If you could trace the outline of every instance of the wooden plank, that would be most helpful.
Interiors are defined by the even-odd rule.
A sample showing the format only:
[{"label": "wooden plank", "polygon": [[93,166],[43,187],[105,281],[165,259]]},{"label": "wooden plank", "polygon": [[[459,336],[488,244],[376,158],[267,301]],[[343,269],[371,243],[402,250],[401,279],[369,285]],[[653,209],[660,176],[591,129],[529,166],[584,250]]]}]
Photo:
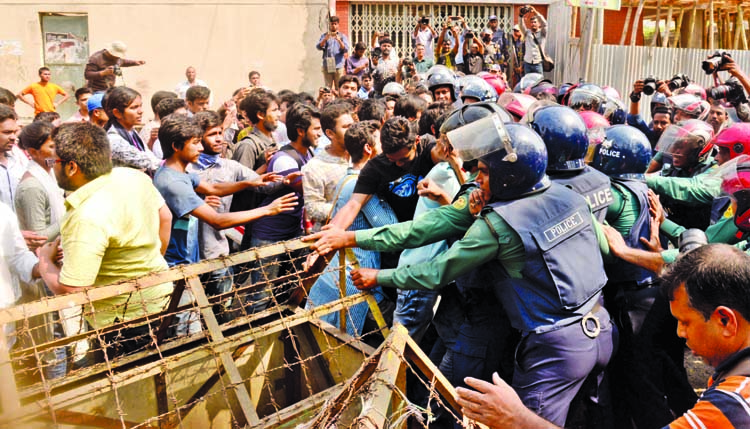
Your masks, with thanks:
[{"label": "wooden plank", "polygon": [[306,360],[301,363],[302,367],[311,368],[305,372],[312,375],[312,377],[308,377],[312,390],[311,394],[325,390],[327,388],[336,384],[334,380],[327,362],[322,356],[322,352],[308,323],[296,327],[294,331],[298,336],[298,345],[301,356],[305,356]]},{"label": "wooden plank", "polygon": [[743,9],[742,7],[738,5],[738,12],[739,20],[741,24],[740,26],[741,30],[741,39],[740,39],[742,43],[741,46],[743,50],[747,50],[748,48],[748,42],[745,28],[744,23],[744,14]]},{"label": "wooden plank", "polygon": [[154,382],[155,394],[157,405],[157,410],[159,421],[159,427],[162,429],[169,427],[169,400],[167,390],[166,373],[160,373],[153,377]]},{"label": "wooden plank", "polygon": [[665,29],[664,33],[662,37],[662,47],[669,47],[670,28],[672,23],[673,17],[672,18],[673,10],[673,5],[670,4],[667,14]]},{"label": "wooden plank", "polygon": [[630,45],[635,47],[637,38],[637,34],[639,27],[639,23],[641,15],[643,11],[645,0],[640,0],[638,7],[637,7],[632,29],[631,32],[631,36]]},{"label": "wooden plank", "polygon": [[710,0],[709,7],[709,14],[708,41],[708,49],[713,52],[715,49],[714,26],[715,24],[714,17],[714,0]]},{"label": "wooden plank", "polygon": [[[337,311],[343,306],[349,306],[365,301],[365,294],[357,294],[341,300],[319,306],[309,311],[303,311],[295,312],[284,320],[278,320],[265,325],[255,327],[238,333],[221,341],[203,345],[185,352],[153,362],[148,362],[150,357],[159,353],[155,351],[145,351],[136,355],[145,360],[149,363],[137,365],[135,359],[129,359],[127,363],[136,365],[129,370],[115,372],[60,393],[53,394],[49,401],[48,405],[59,409],[69,404],[74,404],[93,392],[104,394],[125,385],[155,376],[161,372],[187,365],[218,353],[231,352],[240,346],[264,337],[277,334],[291,327],[310,322],[315,323],[319,321],[319,316]],[[27,405],[20,406],[15,412],[3,412],[0,416],[0,425],[6,424],[35,417],[45,411],[38,402],[33,402]],[[369,348],[362,344],[357,350]],[[116,361],[112,364],[119,364],[122,362]]]},{"label": "wooden plank", "polygon": [[688,48],[692,48],[693,40],[695,32],[695,27],[697,16],[697,0],[695,0],[695,2],[694,6],[692,10],[692,13],[690,25],[689,37],[687,46],[684,47]]},{"label": "wooden plank", "polygon": [[[287,425],[295,420],[303,418],[306,414],[313,413],[317,413],[326,402],[341,393],[343,386],[343,382],[303,400],[261,420],[259,424],[253,427],[262,428],[276,427],[282,425]],[[306,423],[300,420],[299,423]],[[314,417],[312,414],[310,417]]]},{"label": "wooden plank", "polygon": [[447,379],[432,362],[429,358],[419,347],[412,338],[408,337],[405,352],[405,356],[413,364],[429,379],[435,381],[435,386],[438,392],[457,413],[461,414],[461,408],[457,401],[457,395],[455,389]]},{"label": "wooden plank", "polygon": [[0,408],[3,414],[14,414],[19,412],[21,408],[20,396],[17,387],[11,360],[9,354],[8,340],[5,334],[6,330],[6,326],[0,323],[0,380],[3,380],[0,384]]},{"label": "wooden plank", "polygon": [[657,39],[660,34],[660,27],[661,9],[661,5],[662,1],[658,0],[657,5],[655,24],[655,29],[651,42],[651,47],[656,47],[657,43]]},{"label": "wooden plank", "polygon": [[218,269],[245,263],[286,252],[310,247],[311,243],[303,243],[300,238],[292,241],[276,243],[265,247],[256,248],[219,258],[199,262],[195,264],[183,265],[164,271],[151,273],[141,277],[110,285],[90,288],[80,292],[57,296],[39,301],[3,309],[0,309],[0,324],[23,320],[28,317],[59,310],[125,294],[148,288],[213,271]]},{"label": "wooden plank", "polygon": [[166,311],[157,330],[156,337],[156,344],[160,345],[166,336],[169,328],[176,315],[176,311],[185,288],[185,279],[178,279],[174,285],[174,290],[172,294]]},{"label": "wooden plank", "polygon": [[[621,37],[619,44],[621,46],[623,46],[625,42],[627,34],[627,31],[629,27],[631,19],[632,11],[632,6],[628,6],[628,10],[627,11],[625,20]],[[637,22],[633,23],[637,26]]]},{"label": "wooden plank", "polygon": [[[220,359],[228,378],[233,385],[233,391],[246,420],[249,424],[253,425],[259,423],[259,417],[252,402],[241,375],[229,351],[226,350],[219,353]],[[187,283],[198,304],[206,326],[213,341],[220,342],[225,340],[218,322],[213,312],[212,307],[207,298],[200,280],[196,276],[187,278]]]},{"label": "wooden plank", "polygon": [[[141,423],[92,415],[68,410],[53,411],[55,415],[54,420],[55,425],[68,425],[92,427],[106,429],[119,429],[135,427]],[[41,416],[36,420],[48,421],[52,422],[51,416]],[[148,425],[144,427],[155,427],[152,425]]]},{"label": "wooden plank", "polygon": [[[344,298],[347,294],[346,290],[347,288],[346,258],[346,249],[341,249],[338,254],[339,258],[339,288],[340,298]],[[346,332],[347,318],[348,313],[347,308],[343,308],[339,313],[339,324],[341,332]]]},{"label": "wooden plank", "polygon": [[386,423],[398,418],[400,405],[404,404],[391,388],[391,386],[400,387],[396,384],[405,371],[405,363],[402,358],[409,335],[405,328],[401,325],[397,325],[393,330],[388,347],[384,348],[377,365],[373,382],[370,390],[370,396],[363,407],[363,412],[359,417],[359,421],[366,421],[379,428],[386,427]]},{"label": "wooden plank", "polygon": [[681,8],[675,31],[675,37],[673,41],[672,48],[676,48],[680,45],[682,25],[683,24],[684,14],[685,9]]},{"label": "wooden plank", "polygon": [[390,330],[387,325],[381,311],[373,294],[371,293],[367,293],[367,300],[369,308],[384,338],[390,336]]}]

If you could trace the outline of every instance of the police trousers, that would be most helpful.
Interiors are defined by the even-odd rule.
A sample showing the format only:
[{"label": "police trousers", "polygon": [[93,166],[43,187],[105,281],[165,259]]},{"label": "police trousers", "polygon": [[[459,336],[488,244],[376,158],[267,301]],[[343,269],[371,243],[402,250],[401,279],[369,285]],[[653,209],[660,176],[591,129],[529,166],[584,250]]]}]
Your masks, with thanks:
[{"label": "police trousers", "polygon": [[599,307],[593,315],[598,319],[600,328],[598,334],[592,339],[591,328],[585,328],[580,321],[558,329],[540,334],[532,332],[523,333],[521,340],[516,349],[515,364],[512,386],[526,406],[540,416],[559,426],[565,426],[566,420],[571,403],[586,380],[594,379],[598,387],[602,382],[605,368],[610,360],[614,349],[613,328],[609,314],[603,307]]}]

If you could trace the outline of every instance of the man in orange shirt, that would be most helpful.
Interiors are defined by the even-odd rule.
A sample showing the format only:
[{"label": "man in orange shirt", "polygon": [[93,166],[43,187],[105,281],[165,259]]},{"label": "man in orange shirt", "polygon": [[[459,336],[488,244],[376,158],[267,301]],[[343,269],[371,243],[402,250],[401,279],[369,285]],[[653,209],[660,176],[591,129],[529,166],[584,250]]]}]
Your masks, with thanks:
[{"label": "man in orange shirt", "polygon": [[[21,91],[16,97],[35,109],[34,115],[44,112],[56,112],[56,107],[68,100],[69,96],[60,86],[50,82],[51,72],[49,68],[45,67],[41,67],[38,72],[40,77],[40,81],[32,84]],[[55,102],[55,99],[58,94],[64,96],[59,102]],[[27,98],[30,93],[33,98],[33,102]]]}]

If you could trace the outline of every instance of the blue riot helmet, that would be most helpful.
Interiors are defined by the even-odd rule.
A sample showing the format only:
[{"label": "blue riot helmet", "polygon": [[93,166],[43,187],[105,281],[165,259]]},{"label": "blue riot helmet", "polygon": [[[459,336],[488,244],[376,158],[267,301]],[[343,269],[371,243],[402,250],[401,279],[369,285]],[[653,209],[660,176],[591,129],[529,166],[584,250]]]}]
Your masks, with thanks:
[{"label": "blue riot helmet", "polygon": [[461,86],[461,100],[465,102],[468,97],[480,102],[485,101],[495,102],[498,96],[496,90],[488,83],[483,79],[475,75],[470,75],[460,78],[463,82]]},{"label": "blue riot helmet", "polygon": [[528,128],[515,124],[503,124],[500,115],[494,114],[486,117],[448,132],[447,136],[461,158],[467,160],[478,159],[488,167],[490,189],[494,198],[505,200],[514,199],[544,189],[550,185],[545,173],[547,165],[547,151],[541,138]]},{"label": "blue riot helmet", "polygon": [[576,111],[581,110],[588,110],[603,114],[606,102],[606,96],[603,90],[599,86],[592,84],[586,83],[580,85],[572,91],[568,100],[568,106]]},{"label": "blue riot helmet", "polygon": [[445,68],[446,69],[437,69],[428,74],[427,86],[436,101],[438,101],[435,95],[436,90],[442,87],[448,87],[451,95],[451,102],[455,102],[457,99],[457,85],[455,75],[449,69]]},{"label": "blue riot helmet", "polygon": [[648,138],[639,129],[626,125],[613,125],[605,130],[605,138],[596,150],[590,166],[613,178],[626,178],[645,180],[645,173],[651,161],[652,149]]},{"label": "blue riot helmet", "polygon": [[559,87],[557,96],[557,100],[559,104],[563,105],[567,105],[568,99],[572,91],[578,85],[571,83],[564,83]]},{"label": "blue riot helmet", "polygon": [[557,105],[546,105],[527,115],[525,121],[542,139],[546,145],[549,156],[548,171],[570,171],[583,169],[585,165],[584,161],[589,143],[586,125],[580,115],[569,107]]},{"label": "blue riot helmet", "polygon": [[499,116],[502,123],[514,122],[512,116],[504,109],[493,102],[480,102],[476,103],[466,104],[450,112],[440,127],[440,135],[443,136],[449,132],[465,125],[494,114]]}]

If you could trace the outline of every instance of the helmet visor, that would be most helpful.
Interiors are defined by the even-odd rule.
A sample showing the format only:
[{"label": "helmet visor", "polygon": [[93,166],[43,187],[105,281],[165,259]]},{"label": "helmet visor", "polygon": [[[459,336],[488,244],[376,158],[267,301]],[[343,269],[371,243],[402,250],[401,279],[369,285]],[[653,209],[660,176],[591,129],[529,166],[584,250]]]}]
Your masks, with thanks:
[{"label": "helmet visor", "polygon": [[478,159],[486,155],[499,150],[504,149],[508,150],[508,153],[512,153],[510,137],[503,124],[501,116],[495,113],[487,117],[478,120],[446,133],[445,136],[450,144],[457,152],[463,161],[469,161]]},{"label": "helmet visor", "polygon": [[603,101],[601,97],[589,90],[588,89],[574,89],[568,101],[568,106],[574,109],[578,109],[598,111]]},{"label": "helmet visor", "polygon": [[709,176],[709,180],[716,180],[721,179],[721,190],[724,195],[731,196],[740,191],[750,189],[750,156],[746,155],[742,155],[725,163]]},{"label": "helmet visor", "polygon": [[670,125],[662,134],[656,146],[656,150],[665,154],[678,155],[686,155],[695,151],[700,151],[705,144],[704,139],[696,135],[692,134],[678,125]]}]

